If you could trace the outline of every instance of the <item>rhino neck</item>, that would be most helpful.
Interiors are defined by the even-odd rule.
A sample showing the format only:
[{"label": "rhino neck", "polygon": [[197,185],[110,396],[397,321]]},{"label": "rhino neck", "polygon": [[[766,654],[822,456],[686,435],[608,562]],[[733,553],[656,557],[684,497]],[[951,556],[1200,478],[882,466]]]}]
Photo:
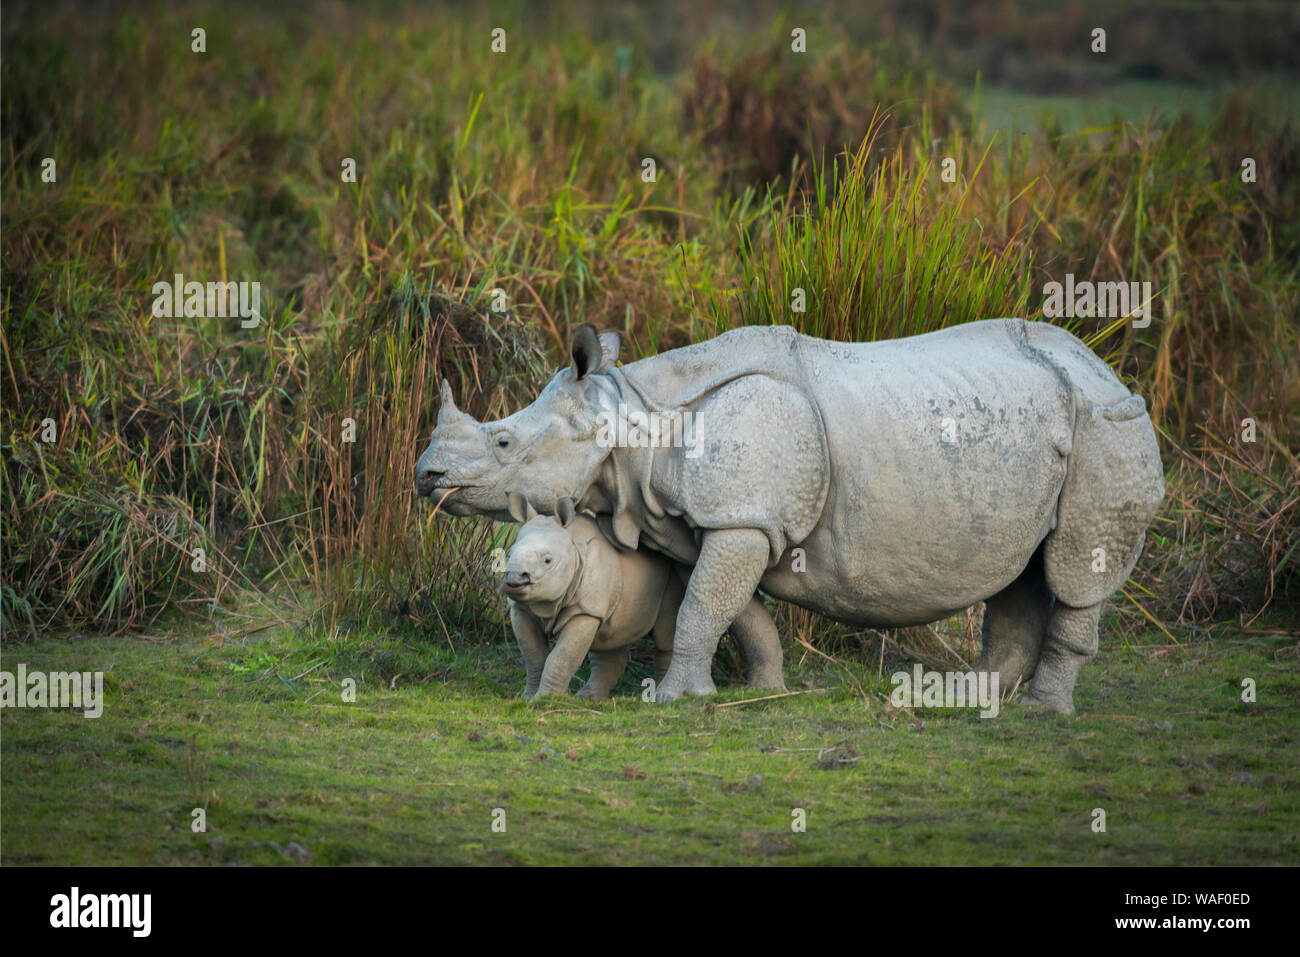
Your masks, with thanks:
[{"label": "rhino neck", "polygon": [[581,505],[600,516],[600,525],[615,546],[623,550],[635,550],[640,542],[641,524],[637,517],[642,513],[640,485],[631,467],[636,463],[625,461],[625,452],[638,450],[614,449],[602,464]]},{"label": "rhino neck", "polygon": [[750,375],[759,375],[794,384],[803,382],[801,350],[803,343],[814,341],[788,326],[750,326],[732,330],[710,339],[639,360],[626,366],[610,369],[607,374],[617,382],[624,397],[637,396],[645,408],[669,416],[690,408],[725,385]]},{"label": "rhino neck", "polygon": [[682,517],[666,512],[648,483],[654,460],[641,463],[641,470],[638,474],[638,460],[629,454],[645,450],[617,450],[604,463],[582,504],[583,508],[594,512],[601,530],[614,548],[630,551],[643,544],[678,561],[693,565],[699,556],[699,541],[693,530]]},{"label": "rhino neck", "polygon": [[[656,522],[665,518],[665,511],[651,484],[656,453],[672,451],[650,444],[620,444],[616,441],[598,467],[579,504],[601,517],[601,528],[616,546],[627,551],[637,548],[643,531],[652,529]],[[657,417],[662,419],[671,412],[646,399],[642,392],[631,385],[621,369],[615,368],[604,376],[603,405],[608,416],[612,407],[615,420]],[[626,436],[620,432],[614,437],[620,440]]]}]

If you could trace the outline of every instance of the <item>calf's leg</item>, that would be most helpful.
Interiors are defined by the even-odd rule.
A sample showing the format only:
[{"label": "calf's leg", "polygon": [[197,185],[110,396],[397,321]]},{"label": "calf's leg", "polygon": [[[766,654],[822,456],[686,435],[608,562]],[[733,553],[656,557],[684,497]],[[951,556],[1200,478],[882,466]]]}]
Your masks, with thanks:
[{"label": "calf's leg", "polygon": [[546,658],[537,693],[541,695],[556,693],[567,693],[571,680],[590,649],[600,622],[593,618],[580,615],[573,618],[561,629],[552,648]]},{"label": "calf's leg", "polygon": [[511,603],[510,616],[513,630],[524,662],[526,675],[526,686],[522,694],[524,699],[532,699],[537,695],[546,661],[548,650],[545,636],[536,619],[517,604]]},{"label": "calf's leg", "polygon": [[629,655],[629,647],[603,651],[591,650],[588,656],[591,663],[591,673],[589,679],[578,693],[579,697],[590,699],[602,699],[609,696],[626,667]]}]

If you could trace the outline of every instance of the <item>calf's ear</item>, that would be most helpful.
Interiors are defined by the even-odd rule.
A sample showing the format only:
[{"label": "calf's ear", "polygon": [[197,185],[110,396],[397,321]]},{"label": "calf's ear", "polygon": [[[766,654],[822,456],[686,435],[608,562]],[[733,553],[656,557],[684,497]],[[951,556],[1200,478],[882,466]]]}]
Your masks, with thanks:
[{"label": "calf's ear", "polygon": [[575,378],[581,380],[589,375],[603,372],[616,365],[621,349],[621,334],[612,330],[598,333],[595,327],[587,322],[575,329],[570,346]]},{"label": "calf's ear", "polygon": [[566,528],[573,522],[576,514],[576,508],[574,499],[570,497],[559,498],[556,507],[556,516],[559,520],[562,526]]}]

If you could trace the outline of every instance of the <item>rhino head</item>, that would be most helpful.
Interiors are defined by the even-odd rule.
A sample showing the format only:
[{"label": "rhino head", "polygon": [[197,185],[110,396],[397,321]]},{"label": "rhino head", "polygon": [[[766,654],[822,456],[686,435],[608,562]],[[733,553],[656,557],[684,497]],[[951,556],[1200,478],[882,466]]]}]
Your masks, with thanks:
[{"label": "rhino head", "polygon": [[581,569],[577,546],[567,529],[575,517],[575,508],[572,498],[562,498],[557,504],[557,515],[553,517],[539,515],[523,496],[513,492],[510,496],[510,511],[513,518],[523,524],[509,553],[503,580],[503,592],[512,599],[523,602],[558,602],[564,597]]},{"label": "rhino head", "polygon": [[571,364],[558,372],[532,404],[506,418],[482,423],[456,408],[448,382],[442,382],[442,405],[431,440],[416,464],[416,490],[455,516],[482,515],[510,522],[509,491],[522,492],[543,513],[554,514],[560,498],[579,498],[590,485],[611,448],[595,441],[603,417],[615,414],[618,390],[601,374],[616,365],[622,341],[617,332],[598,333],[590,324],[578,327],[571,343]]}]

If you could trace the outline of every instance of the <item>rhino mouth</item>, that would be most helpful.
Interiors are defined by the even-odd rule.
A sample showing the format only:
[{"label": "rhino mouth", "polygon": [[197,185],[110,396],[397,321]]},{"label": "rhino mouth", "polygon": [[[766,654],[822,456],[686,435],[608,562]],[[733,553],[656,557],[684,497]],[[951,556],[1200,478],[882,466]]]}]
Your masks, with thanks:
[{"label": "rhino mouth", "polygon": [[435,496],[439,493],[445,493],[440,497],[445,498],[458,491],[476,488],[479,487],[463,483],[445,482],[446,483],[429,486],[426,496],[431,498]]},{"label": "rhino mouth", "polygon": [[427,500],[433,504],[435,514],[443,508],[456,493],[472,486],[456,485],[447,484],[430,487],[427,493],[420,492]]}]

